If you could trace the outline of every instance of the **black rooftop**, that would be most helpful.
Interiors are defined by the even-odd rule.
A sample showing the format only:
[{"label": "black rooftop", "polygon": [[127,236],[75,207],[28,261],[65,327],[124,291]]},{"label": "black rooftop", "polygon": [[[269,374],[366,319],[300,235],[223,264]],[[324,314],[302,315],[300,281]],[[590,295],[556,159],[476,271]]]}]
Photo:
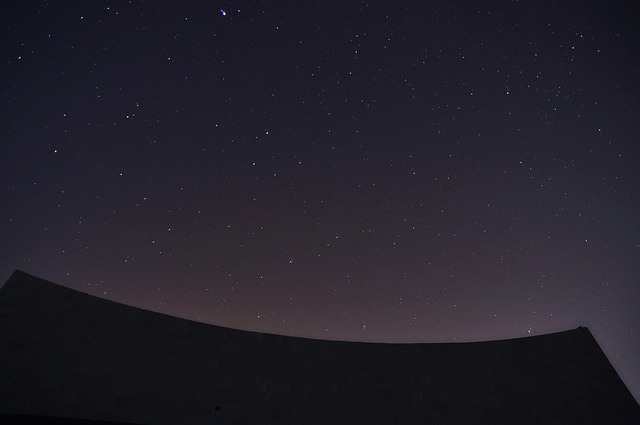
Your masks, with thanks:
[{"label": "black rooftop", "polygon": [[56,418],[61,423],[93,423],[97,421],[145,424],[440,424],[640,424],[640,408],[586,327],[547,335],[491,342],[394,344],[319,340],[236,330],[181,319],[101,299],[16,271],[0,291],[0,410],[5,422],[19,423]]}]

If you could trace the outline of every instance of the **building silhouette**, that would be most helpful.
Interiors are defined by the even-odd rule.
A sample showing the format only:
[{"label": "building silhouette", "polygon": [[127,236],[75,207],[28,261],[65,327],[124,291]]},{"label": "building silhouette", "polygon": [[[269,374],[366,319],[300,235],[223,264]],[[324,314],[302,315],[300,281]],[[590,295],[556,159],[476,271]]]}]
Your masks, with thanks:
[{"label": "building silhouette", "polygon": [[397,344],[327,341],[236,330],[189,321],[104,300],[16,271],[0,290],[0,423],[95,423],[176,424],[547,424],[640,424],[640,408],[587,328],[518,339],[467,343]]}]

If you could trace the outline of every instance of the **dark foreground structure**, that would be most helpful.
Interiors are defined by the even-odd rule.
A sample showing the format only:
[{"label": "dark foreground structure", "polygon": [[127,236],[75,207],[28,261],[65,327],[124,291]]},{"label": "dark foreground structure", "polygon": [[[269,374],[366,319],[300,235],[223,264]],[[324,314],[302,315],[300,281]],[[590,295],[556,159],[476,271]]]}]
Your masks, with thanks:
[{"label": "dark foreground structure", "polygon": [[17,271],[0,290],[0,423],[90,423],[94,421],[146,424],[577,424],[640,424],[640,409],[586,327],[544,336],[487,342],[438,344],[391,344],[325,341],[234,330],[180,319],[93,297]]}]

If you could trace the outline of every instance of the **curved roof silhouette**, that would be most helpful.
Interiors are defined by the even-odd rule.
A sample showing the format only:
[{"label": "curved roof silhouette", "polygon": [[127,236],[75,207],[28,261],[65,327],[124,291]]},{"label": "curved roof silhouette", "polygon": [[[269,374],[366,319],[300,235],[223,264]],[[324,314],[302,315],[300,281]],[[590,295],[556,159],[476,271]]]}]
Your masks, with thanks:
[{"label": "curved roof silhouette", "polygon": [[229,329],[185,320],[104,300],[16,271],[0,291],[0,414],[16,423],[27,420],[47,422],[79,419],[68,423],[89,423],[93,420],[145,424],[224,424],[249,423],[298,424],[427,424],[489,423],[493,424],[640,423],[640,408],[586,327],[542,336],[486,342],[422,344],[388,344],[316,340]]}]

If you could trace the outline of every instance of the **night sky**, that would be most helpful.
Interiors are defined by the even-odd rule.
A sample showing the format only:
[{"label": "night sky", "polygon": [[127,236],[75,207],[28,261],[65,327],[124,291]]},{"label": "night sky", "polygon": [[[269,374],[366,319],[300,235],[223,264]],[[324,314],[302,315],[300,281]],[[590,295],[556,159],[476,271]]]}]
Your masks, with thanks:
[{"label": "night sky", "polygon": [[1,5],[2,76],[0,182],[0,280],[5,281],[16,268],[97,296],[156,311],[228,327],[326,339],[396,342],[472,341],[526,336],[588,326],[636,398],[640,398],[640,55],[639,7],[634,1],[237,1],[13,1]]}]

